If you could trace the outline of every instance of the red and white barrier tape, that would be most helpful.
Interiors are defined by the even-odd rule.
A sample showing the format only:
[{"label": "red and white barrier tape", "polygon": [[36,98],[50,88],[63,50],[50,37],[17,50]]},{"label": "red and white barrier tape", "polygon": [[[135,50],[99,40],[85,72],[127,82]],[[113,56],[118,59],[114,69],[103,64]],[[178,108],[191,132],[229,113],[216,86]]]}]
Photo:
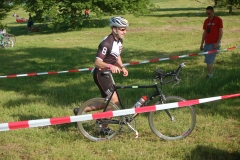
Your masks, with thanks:
[{"label": "red and white barrier tape", "polygon": [[136,108],[120,110],[104,112],[92,114],[83,115],[75,116],[62,117],[56,118],[42,119],[34,120],[30,120],[15,122],[4,123],[0,124],[0,131],[16,130],[17,129],[29,128],[52,125],[69,123],[82,121],[93,120],[103,118],[107,118],[132,114],[139,113],[150,112],[160,110],[175,108],[204,103],[223,99],[238,97],[240,96],[240,93],[236,93],[238,94],[233,94],[214,97],[200,99],[184,101],[158,105],[146,106],[140,108]]},{"label": "red and white barrier tape", "polygon": [[15,74],[4,76],[0,76],[0,78],[14,78],[27,76],[28,77],[34,76],[45,75],[61,74],[62,73],[71,73],[85,71],[90,71],[93,69],[91,68],[83,68],[85,69],[81,69],[69,70],[65,71],[51,72],[44,72],[36,73],[38,72],[23,74]]},{"label": "red and white barrier tape", "polygon": [[[149,63],[152,63],[167,60],[171,60],[176,59],[189,57],[202,55],[206,54],[210,54],[218,52],[222,52],[232,50],[238,48],[240,48],[240,46],[233,46],[235,47],[228,48],[221,50],[214,50],[206,52],[195,53],[186,55],[176,56],[171,56],[167,58],[159,58],[148,60],[143,61],[139,62],[132,62],[122,64],[125,66],[134,65]],[[93,69],[91,68],[85,68],[81,69],[77,69],[64,71],[50,72],[44,72],[36,73],[38,72],[23,74],[13,74],[4,76],[0,76],[0,78],[12,78],[23,77],[27,76],[27,77],[43,75],[49,75],[65,73],[69,73],[85,71],[90,71]]]}]

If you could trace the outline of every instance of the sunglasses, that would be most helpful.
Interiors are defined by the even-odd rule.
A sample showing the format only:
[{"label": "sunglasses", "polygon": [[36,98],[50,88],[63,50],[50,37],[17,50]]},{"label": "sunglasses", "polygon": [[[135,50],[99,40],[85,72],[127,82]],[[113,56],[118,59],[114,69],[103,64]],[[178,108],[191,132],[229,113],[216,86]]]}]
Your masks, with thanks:
[{"label": "sunglasses", "polygon": [[205,14],[209,15],[212,14],[208,12]]},{"label": "sunglasses", "polygon": [[122,31],[126,31],[126,28],[118,28],[118,30]]}]

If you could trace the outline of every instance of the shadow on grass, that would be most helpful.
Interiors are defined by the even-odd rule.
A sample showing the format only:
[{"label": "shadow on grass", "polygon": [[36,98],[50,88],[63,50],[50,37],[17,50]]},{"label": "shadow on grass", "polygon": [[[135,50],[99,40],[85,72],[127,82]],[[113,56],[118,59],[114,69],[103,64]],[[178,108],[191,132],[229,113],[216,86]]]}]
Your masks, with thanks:
[{"label": "shadow on grass", "polygon": [[[183,79],[185,81],[183,85],[181,84],[176,89],[174,94],[179,94],[188,99],[192,99],[205,98],[219,96],[239,93],[240,83],[240,75],[237,73],[239,69],[238,61],[233,59],[238,55],[233,53],[232,56],[227,59],[222,60],[221,54],[225,54],[220,52],[215,61],[214,68],[214,77],[210,79],[205,79],[206,73],[205,66],[202,68],[195,68],[188,69],[184,76],[185,80]],[[235,119],[240,119],[238,112],[239,108],[239,104],[240,100],[238,96],[236,98],[220,100],[215,101],[201,104],[199,105],[195,105],[197,109],[197,114],[211,114],[213,115],[218,114],[226,118],[230,118],[231,117]]]},{"label": "shadow on grass", "polygon": [[[15,35],[16,36],[24,35],[28,35],[30,36],[36,34],[48,34],[59,33],[63,33],[71,31],[79,31],[83,29],[84,28],[103,28],[107,26],[109,26],[109,19],[85,19],[82,24],[79,24],[76,28],[72,29],[64,25],[60,26],[62,27],[58,29],[54,28],[48,28],[48,24],[40,23],[35,23],[33,26],[33,28],[40,29],[40,32],[35,32],[34,30],[30,33],[32,34],[28,34],[28,29],[26,23],[18,23],[18,25],[15,25],[17,22],[10,23],[8,24],[13,24],[13,26],[10,27],[10,33]],[[49,21],[48,23],[50,23]]]},{"label": "shadow on grass", "polygon": [[174,11],[189,11],[204,10],[205,12],[205,8],[158,8],[153,11],[156,11],[162,12],[165,11],[171,11],[169,12]]},{"label": "shadow on grass", "polygon": [[[15,100],[10,100],[2,106],[8,107],[13,106],[17,107],[18,106],[30,104],[40,100],[39,98],[29,98],[28,95],[43,96],[43,100],[47,102],[49,106],[50,105],[56,106],[60,105],[67,105],[81,101],[81,102],[93,97],[100,96],[99,92],[92,79],[92,74],[90,74],[90,71],[85,71],[78,73],[70,73],[54,75],[44,75],[32,77],[5,78],[1,79],[1,90],[10,91],[14,91],[21,95],[25,95],[27,98],[22,98]],[[51,72],[63,71],[86,68],[93,67],[88,65],[94,63],[96,52],[97,51],[93,49],[76,47],[76,48],[67,49],[63,49],[41,48],[24,48],[16,50],[6,50],[0,53],[1,57],[0,63],[2,64],[0,71],[1,75],[23,74],[32,73],[36,73]],[[45,86],[44,83],[49,83],[54,86]],[[59,86],[56,84],[61,84],[63,83],[67,83],[63,86]],[[26,54],[15,54],[22,52]],[[87,90],[88,95],[84,94]],[[38,59],[41,59],[41,62],[38,62]],[[79,80],[79,83],[74,83]]]},{"label": "shadow on grass", "polygon": [[[155,76],[154,72],[156,68],[161,68],[166,72],[174,70],[183,62],[190,66],[183,69],[180,76],[182,79],[181,83],[173,91],[171,88],[172,84],[167,85],[162,88],[166,96],[175,95],[190,99],[203,98],[233,93],[238,91],[240,76],[238,73],[239,67],[232,68],[237,62],[233,55],[232,60],[230,57],[223,65],[221,61],[216,60],[216,71],[219,72],[213,79],[207,80],[204,79],[203,74],[199,73],[199,68],[194,67],[195,65],[194,58],[178,59],[156,63],[136,65],[137,66],[128,66],[129,73],[129,77],[123,77],[120,75],[115,75],[115,80],[118,85],[146,85],[138,82],[143,80],[150,85],[154,84],[152,80]],[[24,95],[24,98],[17,99],[12,99],[2,104],[2,106],[7,108],[12,107],[18,107],[24,105],[33,104],[42,101],[52,107],[64,107],[79,104],[91,98],[100,97],[98,89],[94,83],[90,71],[85,71],[78,73],[70,73],[54,75],[45,75],[33,77],[23,77],[8,79],[5,78],[1,79],[0,87],[4,92],[13,91],[19,96]],[[93,67],[87,65],[93,64],[96,50],[94,49],[75,47],[77,48],[64,49],[52,48],[25,48],[14,50],[6,50],[0,53],[1,58],[0,62],[2,67],[0,69],[1,75],[18,74],[37,72],[60,71]],[[154,91],[133,89],[121,91],[122,97],[128,108],[132,106],[142,95],[150,95]],[[224,113],[224,109],[212,109],[203,107],[201,114],[209,114],[204,111],[209,110],[212,112],[218,113],[224,116],[229,116]],[[122,57],[125,63],[129,62],[135,56],[126,54]],[[148,52],[144,52],[144,55],[150,55],[155,56],[159,53]],[[238,113],[236,108],[231,108],[231,113]],[[171,55],[179,55],[179,52],[171,52]],[[236,114],[231,115],[236,118],[240,117]],[[135,53],[143,53],[140,50]],[[26,54],[15,54],[21,52]],[[128,53],[127,48],[124,52]],[[37,59],[41,59],[40,63]],[[220,75],[224,72],[224,76]],[[238,105],[237,101],[234,105]],[[24,121],[26,117],[22,117]],[[152,57],[153,59],[157,57]]]},{"label": "shadow on grass", "polygon": [[240,152],[231,152],[219,149],[214,148],[207,146],[198,146],[193,150],[191,152],[191,156],[187,156],[186,159],[199,160],[204,160],[202,159],[211,160],[238,160],[240,156]]},{"label": "shadow on grass", "polygon": [[[145,16],[160,17],[206,17],[205,8],[158,8],[151,14]],[[233,16],[240,15],[240,14],[239,10],[236,9],[234,13],[231,15],[229,14],[227,10],[225,11],[224,11],[221,9],[217,9],[215,12],[216,15],[218,16]],[[197,11],[199,12],[196,12]]]}]

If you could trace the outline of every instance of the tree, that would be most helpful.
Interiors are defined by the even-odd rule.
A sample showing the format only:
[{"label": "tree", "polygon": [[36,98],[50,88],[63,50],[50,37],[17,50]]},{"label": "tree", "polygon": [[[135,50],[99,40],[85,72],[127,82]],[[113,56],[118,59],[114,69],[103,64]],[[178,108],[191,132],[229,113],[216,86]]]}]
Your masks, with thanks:
[{"label": "tree", "polygon": [[8,13],[8,12],[12,11],[10,10],[13,9],[14,5],[13,7],[13,4],[11,0],[1,0],[0,3],[0,20],[3,20],[5,17],[6,19],[6,17]]},{"label": "tree", "polygon": [[45,22],[51,20],[50,27],[57,27],[66,26],[74,28],[75,27],[82,23],[85,17],[83,13],[85,9],[90,9],[91,15],[95,15],[96,17],[100,17],[105,14],[109,14],[114,15],[112,14],[122,15],[127,13],[136,14],[144,14],[149,12],[148,8],[153,7],[149,0],[66,0],[14,0],[19,3],[23,3],[24,7],[27,12],[33,13],[33,20],[40,22]]},{"label": "tree", "polygon": [[[0,20],[4,20],[3,19],[8,15],[8,11],[9,13],[14,7],[14,6],[11,0],[1,0],[0,3]],[[2,24],[2,22],[0,21],[0,29],[6,29],[8,32],[9,30],[8,28],[7,25]]]},{"label": "tree", "polygon": [[240,0],[213,0],[215,4],[215,6],[226,7],[228,7],[229,11],[229,14],[232,14],[232,11],[234,6],[239,7],[240,7]]}]

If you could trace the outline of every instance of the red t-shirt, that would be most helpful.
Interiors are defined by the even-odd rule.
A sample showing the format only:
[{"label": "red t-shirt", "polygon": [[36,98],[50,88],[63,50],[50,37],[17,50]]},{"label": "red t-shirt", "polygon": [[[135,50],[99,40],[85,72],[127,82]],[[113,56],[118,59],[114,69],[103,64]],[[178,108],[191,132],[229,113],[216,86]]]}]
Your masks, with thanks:
[{"label": "red t-shirt", "polygon": [[85,15],[88,15],[89,14],[89,10],[87,10],[89,9],[85,10]]},{"label": "red t-shirt", "polygon": [[[223,26],[222,19],[220,17],[216,16],[215,15],[213,19],[207,18],[204,22],[203,29],[206,30],[205,43],[206,44],[212,44],[217,42],[219,35],[219,29],[224,27]],[[208,28],[210,28],[210,33],[208,33]]]}]

